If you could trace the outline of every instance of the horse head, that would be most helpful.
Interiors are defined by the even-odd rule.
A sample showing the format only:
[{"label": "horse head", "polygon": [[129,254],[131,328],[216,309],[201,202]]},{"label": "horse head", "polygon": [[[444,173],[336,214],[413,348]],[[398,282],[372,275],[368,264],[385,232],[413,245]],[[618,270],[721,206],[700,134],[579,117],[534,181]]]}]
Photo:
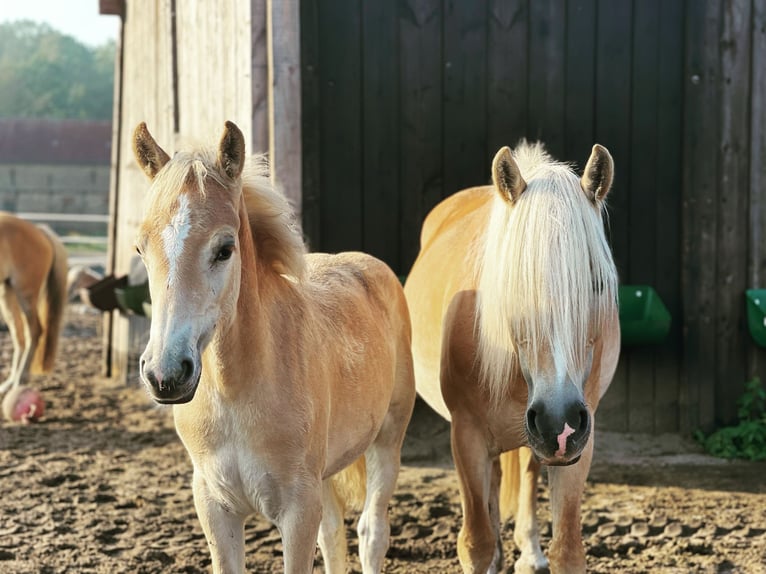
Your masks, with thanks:
[{"label": "horse head", "polygon": [[[507,344],[501,348],[508,358],[500,357],[497,351],[489,353],[490,379],[509,381],[511,371],[520,372],[527,385],[527,403],[524,423],[529,445],[540,460],[547,464],[562,465],[576,462],[591,436],[592,414],[586,384],[590,379],[595,353],[600,352],[603,327],[614,312],[617,276],[603,229],[603,203],[612,183],[613,163],[608,151],[599,145],[594,146],[582,178],[577,178],[568,166],[549,161],[542,147],[524,144],[516,151],[526,169],[522,171],[508,148],[501,148],[493,161],[493,182],[499,198],[501,217],[493,223],[507,228],[494,234],[502,239],[486,247],[497,254],[491,270],[485,253],[481,297],[498,299],[483,302],[481,325],[497,340],[510,341],[510,353]],[[500,368],[492,372],[493,355]],[[490,221],[489,238],[494,233]],[[528,182],[521,174],[528,173]]]},{"label": "horse head", "polygon": [[136,160],[151,181],[146,214],[138,233],[136,248],[147,268],[152,305],[152,318],[149,341],[140,361],[140,376],[156,401],[167,405],[192,401],[202,373],[201,356],[219,326],[233,315],[240,288],[242,257],[241,176],[245,160],[245,139],[235,124],[227,122],[217,150],[201,150],[177,153],[172,159],[155,141],[143,122],[134,131],[133,143]]}]

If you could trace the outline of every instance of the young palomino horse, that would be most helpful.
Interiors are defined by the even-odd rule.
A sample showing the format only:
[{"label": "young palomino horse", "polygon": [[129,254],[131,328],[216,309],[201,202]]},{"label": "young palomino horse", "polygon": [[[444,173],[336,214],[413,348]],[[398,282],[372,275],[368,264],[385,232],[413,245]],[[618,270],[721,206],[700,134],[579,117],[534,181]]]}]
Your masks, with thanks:
[{"label": "young palomino horse", "polygon": [[380,572],[389,540],[388,505],[398,475],[401,446],[415,398],[408,310],[401,285],[391,270],[373,257],[358,253],[307,255],[285,198],[270,186],[262,162],[246,162],[243,135],[234,124],[228,121],[218,149],[179,152],[170,160],[141,123],[133,134],[136,160],[152,180],[147,212],[136,245],[147,267],[152,303],[150,338],[140,362],[141,377],[156,402],[174,405],[175,426],[192,460],[194,502],[211,552],[214,573],[244,572],[244,520],[258,511],[278,526],[283,542],[286,573],[311,573],[318,535],[327,573],[345,572],[346,546],[341,489],[331,477],[346,467],[362,471],[355,462],[362,454],[366,463],[366,498],[358,526],[363,572]]},{"label": "young palomino horse", "polygon": [[12,365],[8,377],[0,386],[0,394],[27,381],[28,374],[47,373],[52,369],[55,360],[66,301],[66,286],[68,265],[67,252],[60,240],[49,228],[37,225],[8,213],[0,212],[0,312],[9,330],[13,345]]},{"label": "young palomino horse", "polygon": [[619,357],[620,337],[616,302],[617,274],[603,230],[604,201],[612,183],[613,163],[607,150],[596,144],[581,180],[565,165],[552,161],[540,144],[521,143],[513,154],[506,146],[497,153],[492,166],[493,186],[473,188],[457,193],[436,206],[424,221],[421,237],[421,250],[405,285],[413,326],[413,352],[418,393],[451,424],[452,451],[459,479],[464,520],[458,539],[458,554],[464,572],[500,572],[503,558],[500,536],[500,514],[516,511],[514,540],[522,553],[515,566],[515,572],[546,572],[549,565],[541,552],[535,514],[535,496],[540,463],[549,465],[553,534],[549,555],[552,572],[583,572],[586,565],[581,539],[580,500],[593,452],[593,418],[599,401],[610,383]]}]

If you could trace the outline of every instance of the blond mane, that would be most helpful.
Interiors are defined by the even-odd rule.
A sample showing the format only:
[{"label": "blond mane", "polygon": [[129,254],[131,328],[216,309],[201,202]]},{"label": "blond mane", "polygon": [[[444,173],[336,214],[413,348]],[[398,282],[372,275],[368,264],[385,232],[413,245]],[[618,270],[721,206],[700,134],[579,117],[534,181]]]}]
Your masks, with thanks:
[{"label": "blond mane", "polygon": [[593,326],[602,323],[616,304],[617,273],[603,229],[603,207],[595,207],[582,190],[579,178],[569,165],[553,161],[541,144],[522,141],[512,154],[528,186],[513,206],[495,194],[477,270],[479,292],[477,311],[480,362],[483,379],[495,401],[502,395],[517,361],[517,349],[520,344],[527,346],[532,370],[539,353],[554,349],[564,358],[568,375],[574,380],[583,375],[586,366],[583,359]]},{"label": "blond mane", "polygon": [[[243,196],[258,257],[277,273],[301,280],[304,274],[306,249],[293,210],[284,194],[272,184],[269,175],[269,166],[265,156],[258,155],[247,158],[241,177]],[[234,184],[217,166],[217,153],[215,149],[202,148],[191,151],[178,151],[158,174],[153,184],[156,213],[166,212],[170,206],[162,204],[175,201],[176,193],[166,193],[179,190],[179,182],[193,183],[203,198],[206,193],[206,179],[210,178],[223,187],[229,188]]]}]

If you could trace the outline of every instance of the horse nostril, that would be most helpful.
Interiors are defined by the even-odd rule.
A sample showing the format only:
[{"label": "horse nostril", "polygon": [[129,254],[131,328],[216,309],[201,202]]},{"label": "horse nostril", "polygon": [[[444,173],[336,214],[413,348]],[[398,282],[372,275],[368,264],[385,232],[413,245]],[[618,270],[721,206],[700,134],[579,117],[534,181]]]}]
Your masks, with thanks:
[{"label": "horse nostril", "polygon": [[585,431],[588,427],[589,423],[589,414],[586,408],[581,408],[579,412],[579,418],[577,430],[581,431]]},{"label": "horse nostril", "polygon": [[534,432],[539,430],[536,425],[537,419],[537,412],[533,409],[529,408],[527,412],[527,426],[530,432]]},{"label": "horse nostril", "polygon": [[181,381],[186,381],[190,378],[192,374],[194,369],[193,362],[189,359],[184,359],[181,363],[181,370],[182,368],[181,377]]},{"label": "horse nostril", "polygon": [[151,385],[155,387],[160,387],[160,384],[156,376],[153,371],[149,370],[151,371],[144,371],[145,375],[146,378]]}]

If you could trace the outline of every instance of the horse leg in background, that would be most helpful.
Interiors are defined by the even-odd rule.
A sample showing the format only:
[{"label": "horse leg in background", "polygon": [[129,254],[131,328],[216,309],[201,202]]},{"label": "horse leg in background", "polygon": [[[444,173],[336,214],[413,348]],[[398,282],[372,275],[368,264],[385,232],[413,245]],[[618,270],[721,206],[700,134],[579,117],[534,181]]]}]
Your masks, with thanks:
[{"label": "horse leg in background", "polygon": [[459,413],[452,412],[451,441],[453,458],[458,475],[463,515],[463,521],[458,537],[458,557],[464,573],[485,573],[494,565],[498,533],[493,532],[493,526],[489,511],[489,503],[493,466],[488,453],[485,438],[478,428]]},{"label": "horse leg in background", "polygon": [[0,283],[0,314],[2,314],[3,320],[8,328],[13,347],[13,355],[10,369],[6,379],[0,386],[0,393],[4,393],[14,385],[18,371],[21,357],[25,343],[24,336],[24,329],[20,312],[19,313],[15,292],[5,283]]},{"label": "horse leg in background", "polygon": [[3,282],[0,295],[0,310],[7,325],[13,341],[14,350],[11,371],[8,377],[0,386],[0,393],[4,392],[25,382],[38,344],[41,332],[41,327],[37,313],[37,305],[35,300],[32,305],[23,295],[7,283]]},{"label": "horse leg in background", "polygon": [[336,491],[333,479],[329,478],[322,482],[322,517],[319,529],[318,542],[324,562],[326,574],[343,574],[346,570],[347,546],[342,504]]},{"label": "horse leg in background", "polygon": [[530,448],[522,447],[509,455],[517,457],[517,463],[516,468],[510,468],[506,471],[519,473],[518,480],[518,499],[515,512],[514,535],[514,541],[521,554],[514,566],[514,573],[519,574],[540,574],[548,572],[548,563],[541,549],[539,527],[537,517],[537,487],[540,471],[540,465],[533,456]]},{"label": "horse leg in background", "polygon": [[580,574],[586,572],[586,559],[582,541],[580,507],[586,480],[590,469],[593,451],[593,435],[590,439],[582,454],[580,461],[570,466],[548,467],[548,478],[550,490],[550,503],[552,515],[552,538],[549,552],[549,556],[553,572],[565,574]]},{"label": "horse leg in background", "polygon": [[206,539],[211,556],[212,566],[214,574],[241,574],[245,569],[244,528],[245,517],[225,508],[211,496],[203,479],[195,469],[192,483],[195,508]]},{"label": "horse leg in background", "polygon": [[24,348],[18,369],[17,385],[25,382],[29,374],[30,368],[39,344],[43,329],[37,312],[37,296],[25,296],[25,294],[15,290],[17,300],[19,304],[18,307],[21,312],[21,321],[23,326],[24,336]]}]

